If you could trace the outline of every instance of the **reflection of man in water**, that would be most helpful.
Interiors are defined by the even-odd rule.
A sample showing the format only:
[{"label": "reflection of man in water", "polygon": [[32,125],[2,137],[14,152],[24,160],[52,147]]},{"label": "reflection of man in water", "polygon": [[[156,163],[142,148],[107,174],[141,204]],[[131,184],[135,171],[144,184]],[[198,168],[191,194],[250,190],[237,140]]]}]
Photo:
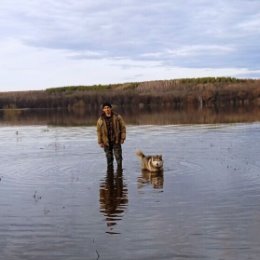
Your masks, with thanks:
[{"label": "reflection of man in water", "polygon": [[124,143],[126,136],[126,129],[124,121],[122,117],[118,114],[112,111],[112,107],[110,103],[104,103],[102,106],[102,114],[97,122],[97,129],[98,143],[104,150],[106,155],[108,168],[113,166],[114,155],[117,162],[118,167],[122,169],[122,149],[120,145]]},{"label": "reflection of man in water", "polygon": [[152,184],[153,188],[156,189],[163,189],[164,178],[163,173],[164,172],[150,172],[146,170],[142,170],[142,174],[139,178],[138,176],[138,188],[142,188],[143,187],[147,184]]},{"label": "reflection of man in water", "polygon": [[115,225],[117,221],[121,219],[124,212],[124,210],[128,203],[127,190],[126,186],[123,183],[123,177],[122,170],[117,170],[116,174],[114,176],[113,170],[108,170],[105,182],[102,182],[100,186],[100,212],[103,213],[106,217],[107,225],[111,227]]}]

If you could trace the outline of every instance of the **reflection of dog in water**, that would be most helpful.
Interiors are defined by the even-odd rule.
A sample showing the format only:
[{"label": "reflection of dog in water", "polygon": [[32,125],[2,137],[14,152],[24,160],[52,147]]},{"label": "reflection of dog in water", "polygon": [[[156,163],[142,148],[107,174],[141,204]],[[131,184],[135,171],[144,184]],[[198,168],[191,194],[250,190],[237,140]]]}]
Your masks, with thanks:
[{"label": "reflection of dog in water", "polygon": [[147,156],[140,150],[136,152],[136,155],[140,158],[141,164],[141,168],[142,170],[146,170],[152,172],[159,172],[163,171],[163,162],[162,155],[153,155]]},{"label": "reflection of dog in water", "polygon": [[138,183],[138,188],[140,189],[145,186],[148,185],[152,184],[153,188],[156,189],[162,189],[163,187],[164,180],[163,171],[157,172],[151,172],[146,170],[142,170],[142,175],[137,179]]}]

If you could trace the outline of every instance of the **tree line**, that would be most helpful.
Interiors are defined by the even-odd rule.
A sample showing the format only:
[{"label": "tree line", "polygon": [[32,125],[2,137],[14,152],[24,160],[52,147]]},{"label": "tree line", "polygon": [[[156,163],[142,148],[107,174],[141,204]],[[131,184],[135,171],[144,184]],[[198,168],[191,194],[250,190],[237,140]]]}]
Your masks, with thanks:
[{"label": "tree line", "polygon": [[27,108],[32,109],[65,109],[69,111],[84,111],[88,110],[99,109],[101,104],[105,101],[110,101],[113,105],[123,107],[158,107],[183,108],[191,106],[196,107],[221,107],[230,106],[235,107],[252,105],[260,107],[260,80],[246,79],[239,79],[228,77],[205,77],[203,78],[193,78],[170,80],[163,80],[140,82],[134,82],[118,84],[83,86],[68,86],[48,89],[39,91],[0,92],[0,109],[23,109]]}]

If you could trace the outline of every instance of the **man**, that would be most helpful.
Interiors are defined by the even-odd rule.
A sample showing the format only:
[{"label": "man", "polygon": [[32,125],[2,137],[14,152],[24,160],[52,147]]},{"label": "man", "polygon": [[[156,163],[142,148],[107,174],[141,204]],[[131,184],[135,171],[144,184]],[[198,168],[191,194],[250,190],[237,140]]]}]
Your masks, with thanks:
[{"label": "man", "polygon": [[97,122],[97,131],[98,143],[104,150],[106,155],[108,167],[113,167],[114,155],[116,160],[118,168],[122,168],[122,149],[120,145],[124,143],[126,136],[126,129],[124,121],[122,117],[118,114],[112,111],[112,105],[107,102],[102,105],[102,114]]}]

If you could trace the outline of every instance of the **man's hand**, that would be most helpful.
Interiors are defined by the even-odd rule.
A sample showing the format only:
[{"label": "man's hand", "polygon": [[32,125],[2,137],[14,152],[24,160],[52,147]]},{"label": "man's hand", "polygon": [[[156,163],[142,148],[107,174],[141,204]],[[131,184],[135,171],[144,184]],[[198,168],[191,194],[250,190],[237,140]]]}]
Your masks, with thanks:
[{"label": "man's hand", "polygon": [[123,138],[121,141],[121,144],[125,143],[124,142]]},{"label": "man's hand", "polygon": [[104,148],[104,145],[105,144],[101,143],[99,144],[101,148]]}]

